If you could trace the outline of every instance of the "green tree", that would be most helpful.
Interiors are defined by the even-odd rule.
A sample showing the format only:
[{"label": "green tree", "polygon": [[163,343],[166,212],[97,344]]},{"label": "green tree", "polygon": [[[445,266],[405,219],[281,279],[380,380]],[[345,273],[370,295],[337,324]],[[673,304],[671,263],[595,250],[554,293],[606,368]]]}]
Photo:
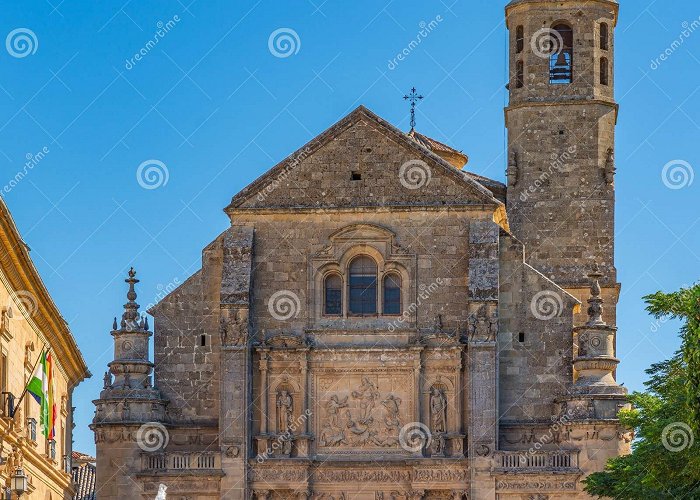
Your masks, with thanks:
[{"label": "green tree", "polygon": [[610,459],[604,472],[594,473],[585,480],[586,490],[591,495],[623,499],[700,499],[700,444],[695,442],[700,428],[700,334],[700,284],[671,294],[657,293],[645,297],[648,311],[656,318],[673,318],[682,320],[681,336],[682,348],[672,359],[652,365],[646,372],[649,376],[644,393],[636,392],[629,397],[634,409],[620,412],[621,423],[636,431],[631,455]]}]

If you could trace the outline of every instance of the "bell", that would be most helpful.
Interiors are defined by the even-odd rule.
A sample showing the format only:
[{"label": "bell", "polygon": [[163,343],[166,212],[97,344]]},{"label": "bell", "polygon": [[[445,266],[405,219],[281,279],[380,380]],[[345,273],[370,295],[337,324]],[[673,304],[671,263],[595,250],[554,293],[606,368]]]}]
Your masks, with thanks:
[{"label": "bell", "polygon": [[565,55],[564,51],[560,51],[558,54],[557,59],[555,66],[558,67],[566,67],[568,66],[568,62]]}]

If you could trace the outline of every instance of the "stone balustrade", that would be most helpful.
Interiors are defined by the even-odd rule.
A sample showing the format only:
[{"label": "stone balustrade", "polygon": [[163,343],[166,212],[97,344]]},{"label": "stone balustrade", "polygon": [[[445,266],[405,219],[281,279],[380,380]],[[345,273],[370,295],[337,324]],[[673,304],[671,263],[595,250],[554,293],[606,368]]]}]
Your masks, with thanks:
[{"label": "stone balustrade", "polygon": [[189,453],[185,452],[180,453],[174,452],[169,453],[152,453],[142,454],[142,471],[159,471],[163,472],[176,471],[195,471],[200,470],[204,471],[221,470],[221,455],[217,452],[193,452]]},{"label": "stone balustrade", "polygon": [[567,450],[551,452],[542,451],[538,452],[532,452],[527,451],[500,452],[496,453],[495,469],[500,472],[518,472],[560,470],[574,470],[579,468],[579,452],[576,450]]}]

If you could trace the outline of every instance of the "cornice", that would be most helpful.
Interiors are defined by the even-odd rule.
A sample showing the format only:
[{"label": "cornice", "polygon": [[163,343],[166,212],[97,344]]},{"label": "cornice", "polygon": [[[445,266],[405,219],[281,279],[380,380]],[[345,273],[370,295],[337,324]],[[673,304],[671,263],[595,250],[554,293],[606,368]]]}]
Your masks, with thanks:
[{"label": "cornice", "polygon": [[4,201],[0,197],[0,246],[4,251],[0,253],[0,279],[8,289],[16,291],[24,290],[32,294],[37,303],[36,313],[31,317],[24,317],[40,339],[50,346],[56,354],[56,362],[68,380],[69,387],[74,387],[83,380],[91,376],[83,357],[71,333],[65,320],[60,313],[43,282],[29,254],[29,248],[24,242]]}]

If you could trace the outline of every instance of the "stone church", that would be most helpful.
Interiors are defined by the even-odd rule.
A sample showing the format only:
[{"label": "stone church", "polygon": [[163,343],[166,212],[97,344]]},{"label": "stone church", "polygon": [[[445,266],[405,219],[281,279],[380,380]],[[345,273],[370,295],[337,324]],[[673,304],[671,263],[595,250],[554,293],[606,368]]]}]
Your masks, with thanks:
[{"label": "stone church", "polygon": [[[136,276],[132,270],[123,316],[113,324],[114,359],[108,366],[92,426],[97,444],[97,499],[154,498],[161,491],[170,499],[317,499],[330,500],[507,499],[530,500],[585,498],[582,480],[612,457],[629,452],[632,433],[620,425],[616,414],[626,406],[625,389],[615,381],[616,307],[620,289],[614,263],[614,132],[618,110],[613,94],[613,48],[619,4],[611,0],[514,0],[505,7],[510,40],[510,101],[505,111],[508,139],[506,184],[469,172],[467,155],[414,130],[403,132],[361,106],[234,196],[225,210],[232,226],[203,249],[201,269],[152,309],[154,333],[137,305]],[[151,362],[148,344],[152,335],[155,353]]]}]

